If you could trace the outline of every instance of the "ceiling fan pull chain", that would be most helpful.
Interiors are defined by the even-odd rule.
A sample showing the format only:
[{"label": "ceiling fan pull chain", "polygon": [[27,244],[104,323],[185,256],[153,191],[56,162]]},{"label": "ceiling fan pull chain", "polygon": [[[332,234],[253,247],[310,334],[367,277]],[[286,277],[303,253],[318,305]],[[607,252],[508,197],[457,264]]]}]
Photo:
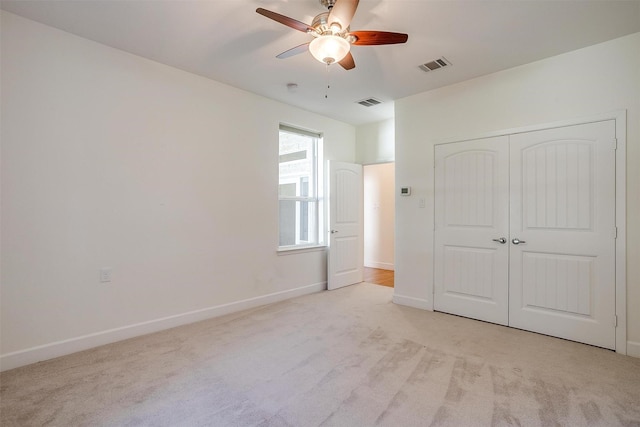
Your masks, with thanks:
[{"label": "ceiling fan pull chain", "polygon": [[330,84],[329,67],[330,63],[327,63],[326,66],[326,75],[327,85],[325,95],[325,99],[328,99],[328,92],[330,88]]}]

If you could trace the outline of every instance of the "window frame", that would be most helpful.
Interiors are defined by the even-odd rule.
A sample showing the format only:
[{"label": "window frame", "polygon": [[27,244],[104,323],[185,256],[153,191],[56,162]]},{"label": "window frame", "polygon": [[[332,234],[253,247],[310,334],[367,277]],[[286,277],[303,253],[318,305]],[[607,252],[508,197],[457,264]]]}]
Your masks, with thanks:
[{"label": "window frame", "polygon": [[[324,237],[323,209],[322,190],[323,186],[322,153],[323,138],[322,133],[308,130],[295,126],[280,123],[278,135],[278,203],[280,207],[282,201],[298,202],[302,203],[307,202],[308,215],[312,216],[311,220],[315,223],[312,231],[310,226],[307,232],[311,238],[304,241],[300,239],[302,224],[300,216],[301,206],[296,202],[295,217],[295,244],[281,245],[282,219],[282,211],[278,210],[278,252],[302,251],[325,247]],[[300,189],[303,185],[304,177],[289,177],[286,182],[282,182],[280,168],[282,164],[280,161],[282,154],[280,154],[281,132],[312,138],[312,150],[313,155],[312,170],[309,179],[314,181],[314,185],[308,184],[307,196],[297,195],[280,195],[280,185],[296,183],[296,194],[300,194]]]}]

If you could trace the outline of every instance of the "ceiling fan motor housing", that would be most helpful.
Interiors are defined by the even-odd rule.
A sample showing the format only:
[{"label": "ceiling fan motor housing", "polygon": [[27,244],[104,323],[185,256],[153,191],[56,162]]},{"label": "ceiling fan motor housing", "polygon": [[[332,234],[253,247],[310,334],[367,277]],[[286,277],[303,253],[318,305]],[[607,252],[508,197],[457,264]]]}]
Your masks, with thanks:
[{"label": "ceiling fan motor housing", "polygon": [[337,0],[320,0],[320,4],[330,10],[331,9],[332,9],[336,1]]},{"label": "ceiling fan motor housing", "polygon": [[349,29],[342,29],[330,26],[328,20],[329,12],[323,12],[325,13],[318,14],[313,20],[311,25],[314,29],[317,35],[339,35],[343,36],[347,33]]}]

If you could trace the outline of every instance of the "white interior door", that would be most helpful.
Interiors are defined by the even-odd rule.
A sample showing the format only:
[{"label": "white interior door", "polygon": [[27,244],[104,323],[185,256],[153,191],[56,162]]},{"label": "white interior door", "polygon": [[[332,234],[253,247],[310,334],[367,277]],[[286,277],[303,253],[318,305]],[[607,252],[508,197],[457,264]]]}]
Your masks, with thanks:
[{"label": "white interior door", "polygon": [[511,136],[511,182],[510,325],[525,329],[608,348],[615,348],[615,120],[526,133]]},{"label": "white interior door", "polygon": [[329,198],[329,240],[328,263],[328,289],[330,290],[362,282],[364,261],[363,192],[362,166],[357,164],[329,161],[329,170],[330,189]]},{"label": "white interior door", "polygon": [[434,309],[506,325],[508,321],[508,275],[509,247],[507,243],[509,223],[509,169],[508,138],[504,136],[436,146],[435,191],[435,257],[434,272],[435,282]]}]

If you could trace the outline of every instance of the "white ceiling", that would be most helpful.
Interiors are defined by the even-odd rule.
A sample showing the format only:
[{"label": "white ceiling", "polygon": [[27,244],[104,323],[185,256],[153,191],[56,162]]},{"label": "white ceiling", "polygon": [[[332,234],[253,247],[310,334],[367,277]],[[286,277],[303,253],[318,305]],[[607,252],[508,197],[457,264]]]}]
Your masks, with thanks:
[{"label": "white ceiling", "polygon": [[[362,0],[351,24],[351,30],[377,30],[409,33],[407,44],[383,46],[353,46],[356,69],[347,71],[336,65],[329,68],[330,88],[326,99],[327,72],[324,65],[316,61],[308,52],[283,60],[275,58],[277,54],[310,40],[309,36],[257,14],[254,9],[262,7],[307,23],[324,10],[317,0],[26,0],[1,0],[2,9],[101,43],[270,98],[356,125],[393,117],[393,100],[541,59],[640,31],[640,0],[470,0]],[[421,71],[418,65],[445,56],[453,66],[428,73]],[[366,108],[355,102],[371,96],[385,102],[380,105]],[[296,83],[299,89],[293,94],[287,90],[286,83]]]}]

